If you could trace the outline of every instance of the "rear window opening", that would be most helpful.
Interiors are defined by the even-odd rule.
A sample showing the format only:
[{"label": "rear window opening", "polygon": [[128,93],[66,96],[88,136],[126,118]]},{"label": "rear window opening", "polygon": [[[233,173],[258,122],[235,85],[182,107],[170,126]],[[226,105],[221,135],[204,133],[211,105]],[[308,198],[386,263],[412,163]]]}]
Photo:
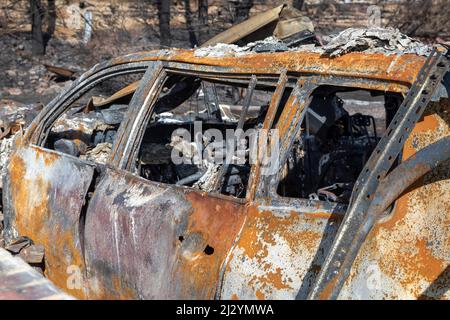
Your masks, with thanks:
[{"label": "rear window opening", "polygon": [[108,162],[118,129],[125,117],[132,95],[128,94],[121,98],[108,103],[108,98],[119,90],[137,81],[142,77],[142,73],[122,75],[113,77],[98,84],[85,93],[70,105],[67,111],[62,114],[53,124],[43,147],[80,158],[80,159],[104,164]]},{"label": "rear window opening", "polygon": [[401,102],[401,97],[397,95],[359,90],[351,90],[333,87],[319,87],[314,93],[303,123],[300,136],[296,139],[288,157],[287,163],[282,167],[282,177],[276,192],[281,196],[331,202],[348,203],[352,192],[353,186],[364,166],[393,117]]}]

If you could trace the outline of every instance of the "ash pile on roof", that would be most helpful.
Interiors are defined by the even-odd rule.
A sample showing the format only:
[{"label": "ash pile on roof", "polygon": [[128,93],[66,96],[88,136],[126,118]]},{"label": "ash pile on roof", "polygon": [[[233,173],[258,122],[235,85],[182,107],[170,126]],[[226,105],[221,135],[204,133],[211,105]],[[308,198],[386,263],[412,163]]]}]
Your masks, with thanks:
[{"label": "ash pile on roof", "polygon": [[418,40],[413,39],[401,33],[398,29],[390,28],[371,28],[367,29],[355,28],[350,28],[343,31],[329,41],[323,48],[324,52],[323,54],[332,57],[338,56],[350,52],[365,52],[374,53],[395,54],[410,53],[428,56],[431,52],[431,48]]},{"label": "ash pile on roof", "polygon": [[274,37],[269,37],[263,40],[249,43],[244,46],[240,46],[233,44],[226,44],[220,43],[213,46],[196,49],[194,55],[197,57],[212,57],[241,56],[256,52],[304,51],[321,53],[323,56],[336,57],[351,52],[383,53],[384,54],[402,54],[409,53],[426,56],[431,53],[431,47],[415,39],[409,37],[401,33],[398,29],[390,28],[349,28],[334,36],[324,36],[323,39],[326,45],[322,46],[317,43],[302,44],[298,46],[292,47],[288,46],[285,42]]},{"label": "ash pile on roof", "polygon": [[244,46],[240,46],[233,44],[229,44],[219,43],[213,46],[199,48],[195,50],[194,56],[199,57],[213,57],[236,56],[240,56],[248,54],[254,52],[272,52],[287,51],[291,49],[288,46],[280,40],[272,36],[265,39],[249,43]]}]

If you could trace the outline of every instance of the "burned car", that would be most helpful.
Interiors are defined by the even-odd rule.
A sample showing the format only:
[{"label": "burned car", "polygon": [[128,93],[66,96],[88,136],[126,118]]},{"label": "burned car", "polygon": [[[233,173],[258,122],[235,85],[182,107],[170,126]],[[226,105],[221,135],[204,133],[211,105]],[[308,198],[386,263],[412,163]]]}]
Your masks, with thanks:
[{"label": "burned car", "polygon": [[[128,55],[94,66],[51,102],[16,139],[3,185],[6,241],[25,235],[45,248],[45,275],[68,293],[78,298],[147,299],[408,299],[424,298],[449,299],[450,274],[449,133],[449,101],[443,79],[448,70],[448,57],[439,50],[424,56],[411,53],[381,53],[349,52],[333,58],[310,50],[275,52],[219,52],[202,48],[194,50],[163,50]],[[124,77],[123,89],[108,99],[89,96],[89,90],[114,77]],[[242,143],[242,157],[228,161],[209,161],[225,158],[230,147],[235,152]],[[133,73],[141,77],[135,89],[127,89],[125,80],[134,83]],[[231,133],[224,144],[216,138]],[[364,97],[365,104],[355,102],[354,96]],[[252,162],[252,147],[259,151]]]}]

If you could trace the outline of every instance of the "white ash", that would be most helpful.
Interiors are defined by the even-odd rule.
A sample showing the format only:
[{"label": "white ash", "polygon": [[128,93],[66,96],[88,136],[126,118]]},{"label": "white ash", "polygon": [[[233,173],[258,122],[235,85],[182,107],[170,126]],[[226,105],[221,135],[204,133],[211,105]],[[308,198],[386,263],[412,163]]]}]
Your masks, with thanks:
[{"label": "white ash", "polygon": [[259,40],[254,42],[249,43],[244,46],[240,46],[233,44],[229,44],[219,43],[213,46],[203,47],[205,48],[199,48],[194,51],[194,57],[214,57],[237,56],[242,56],[250,53],[257,47],[261,45],[271,45],[275,46],[285,44],[280,40],[272,36],[263,40]]},{"label": "white ash", "polygon": [[13,142],[15,135],[9,136],[11,137],[1,139],[0,142],[0,189],[2,189],[2,178],[6,173],[7,168],[9,161],[9,157],[11,153],[13,144]]},{"label": "white ash", "polygon": [[[409,37],[401,33],[398,29],[390,28],[349,28],[334,36],[324,36],[323,39],[329,41],[324,47],[313,44],[304,44],[296,47],[288,48],[283,51],[312,52],[320,53],[325,56],[336,57],[351,52],[381,53],[386,54],[404,54],[408,53],[427,56],[431,53],[432,48],[418,40]],[[263,45],[269,48],[272,46],[278,52],[283,47],[284,42],[272,36],[262,40],[249,43],[244,46],[240,46],[233,44],[226,44],[220,43],[213,46],[203,48],[199,48],[194,51],[194,57],[212,57],[241,56],[251,53]]]},{"label": "white ash", "polygon": [[82,156],[81,154],[80,159],[94,162],[102,164],[107,164],[109,159],[109,155],[111,154],[112,144],[110,143],[99,143],[95,148],[85,153],[87,154],[83,155]]},{"label": "white ash", "polygon": [[204,175],[195,183],[194,183],[193,187],[206,192],[210,192],[214,191],[215,186],[216,186],[219,175],[218,175],[221,165],[215,164],[211,162],[205,162],[206,171]]},{"label": "white ash", "polygon": [[64,114],[57,120],[52,128],[51,133],[61,133],[73,131],[80,131],[86,134],[92,135],[96,131],[105,131],[108,129],[112,128],[112,126],[106,124],[103,118],[99,112],[91,112],[87,114],[82,113],[78,113],[70,116],[66,114]]},{"label": "white ash", "polygon": [[237,45],[232,44],[228,44],[218,43],[217,45],[211,46],[196,49],[194,52],[194,57],[216,57],[235,56],[248,54],[246,47],[241,47]]},{"label": "white ash", "polygon": [[401,33],[398,29],[390,28],[371,28],[367,29],[357,28],[348,28],[334,37],[323,47],[324,55],[332,57],[339,56],[349,52],[365,52],[372,53],[395,54],[402,54],[409,53],[426,56],[431,53],[431,47],[417,40],[411,38]]}]

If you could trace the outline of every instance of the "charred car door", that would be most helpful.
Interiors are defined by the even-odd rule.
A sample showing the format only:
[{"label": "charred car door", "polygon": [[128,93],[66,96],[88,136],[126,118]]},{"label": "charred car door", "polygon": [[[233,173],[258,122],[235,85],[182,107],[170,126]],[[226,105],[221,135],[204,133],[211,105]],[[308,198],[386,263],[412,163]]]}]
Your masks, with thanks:
[{"label": "charred car door", "polygon": [[[70,108],[74,102],[97,84],[115,76],[142,72],[148,67],[148,63],[126,63],[118,65],[104,63],[96,66],[83,75],[69,88],[48,104],[32,123],[26,133],[16,138],[16,147],[11,157],[5,184],[6,237],[10,240],[19,235],[28,237],[45,247],[45,274],[58,286],[79,297],[85,296],[85,291],[82,287],[84,274],[83,237],[84,214],[87,209],[89,194],[92,190],[95,176],[101,165],[80,159],[73,155],[50,149],[46,144],[47,138],[53,134],[52,127],[60,116]],[[68,129],[72,135],[73,128]],[[80,138],[75,140],[81,143]]]},{"label": "charred car door", "polygon": [[[162,158],[165,151],[164,142],[155,153],[156,144],[150,143],[162,135],[170,136],[172,123],[184,123],[178,119],[165,120],[163,111],[159,121],[149,121],[157,116],[157,112],[169,109],[167,104],[173,102],[165,89],[159,99],[141,97],[152,101],[138,109],[123,128],[123,139],[114,147],[113,165],[100,174],[86,214],[84,233],[85,247],[86,276],[90,298],[196,299],[214,299],[221,282],[224,264],[231,248],[243,225],[246,213],[245,199],[219,193],[221,187],[210,191],[193,188],[191,179],[196,173],[178,180],[178,184],[170,184],[172,175],[159,174],[163,165],[155,164],[155,158]],[[176,75],[172,69],[166,68],[161,73],[168,73],[163,86],[183,86],[187,83],[195,85],[201,94],[206,93],[206,88],[195,84],[201,80],[187,65],[180,65]],[[216,125],[224,129],[229,125],[219,121],[221,116],[207,108],[199,115],[214,119],[204,125]],[[257,81],[248,74],[247,81],[240,83],[244,87],[248,86],[247,93],[252,91]],[[174,88],[176,98],[186,92],[191,95],[193,91],[189,88],[179,92]],[[154,158],[145,160],[142,153],[145,148]],[[183,69],[190,74],[187,80],[179,79]],[[217,75],[204,72],[203,76],[209,79]],[[170,164],[164,164],[165,168],[172,168]],[[231,73],[229,81],[235,81]],[[153,169],[160,170],[156,175]],[[152,86],[147,82],[144,86]],[[173,82],[173,76],[178,80]]]},{"label": "charred car door", "polygon": [[[142,73],[149,67],[149,63],[105,63],[97,65],[83,75],[69,88],[49,103],[33,122],[25,134],[17,137],[15,150],[12,154],[5,182],[5,228],[7,240],[12,240],[19,235],[29,237],[32,241],[45,247],[45,273],[55,284],[78,297],[85,297],[88,289],[83,286],[85,278],[84,247],[84,220],[89,198],[94,189],[96,176],[104,169],[104,165],[81,159],[64,148],[58,151],[58,143],[50,142],[52,136],[64,134],[64,138],[74,139],[60,139],[62,146],[75,148],[85,144],[82,140],[86,138],[82,131],[78,131],[83,125],[67,119],[60,123],[61,115],[73,107],[73,103],[98,84],[106,80],[122,75]],[[88,119],[90,124],[92,119]]]},{"label": "charred car door", "polygon": [[[12,156],[5,186],[6,229],[10,240],[19,235],[29,236],[35,243],[43,244],[46,252],[45,273],[57,285],[76,297],[85,298],[187,298],[207,299],[214,298],[223,273],[222,267],[245,219],[245,199],[206,192],[147,180],[136,174],[134,165],[144,133],[160,93],[167,81],[174,81],[167,76],[165,63],[129,62],[120,60],[98,65],[86,73],[68,90],[53,100],[38,116],[19,140]],[[145,73],[116,132],[108,159],[102,163],[78,158],[82,137],[72,131],[60,141],[52,141],[52,128],[58,127],[61,115],[71,107],[72,103],[97,84],[116,75],[125,75],[137,72]],[[66,153],[47,148],[50,140],[53,147],[60,142]],[[82,125],[74,121],[76,133]],[[248,87],[251,93],[256,80]]]}]

